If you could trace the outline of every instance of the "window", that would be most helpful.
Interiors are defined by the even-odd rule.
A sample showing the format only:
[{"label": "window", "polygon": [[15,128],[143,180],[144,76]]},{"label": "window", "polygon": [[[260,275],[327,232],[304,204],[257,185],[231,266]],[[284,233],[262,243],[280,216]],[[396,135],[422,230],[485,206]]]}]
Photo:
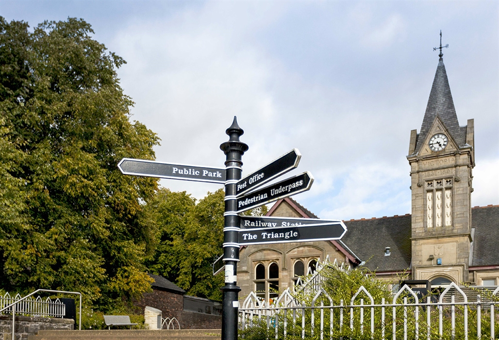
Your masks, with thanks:
[{"label": "window", "polygon": [[262,298],[265,299],[266,284],[265,283],[265,266],[261,263],[256,266],[255,273],[256,271],[255,279],[256,277],[255,286],[255,291],[257,296]]},{"label": "window", "polygon": [[267,265],[259,262],[255,268],[255,291],[257,296],[267,301],[274,298],[278,297],[279,283],[279,266],[275,261]]},{"label": "window", "polygon": [[483,279],[482,282],[482,286],[494,286],[496,285],[495,280],[496,279]]},{"label": "window", "polygon": [[316,270],[317,265],[317,261],[318,260],[314,259],[310,261],[308,266],[309,270],[309,273],[314,273]]},{"label": "window", "polygon": [[263,264],[258,264],[256,268],[256,279],[265,279],[265,268]]},{"label": "window", "polygon": [[439,227],[452,225],[452,187],[453,179],[442,179],[440,180],[434,180],[426,181],[426,222],[427,228]]},{"label": "window", "polygon": [[304,265],[302,261],[300,260],[299,260],[295,262],[294,267],[294,277],[303,276],[305,275],[304,269]]},{"label": "window", "polygon": [[452,281],[449,280],[449,279],[442,277],[438,277],[430,281],[432,288],[433,286],[444,287],[450,285]]},{"label": "window", "polygon": [[277,264],[278,263],[271,263],[269,267],[269,280],[268,284],[269,298],[272,299],[278,297],[279,285],[279,268]]},{"label": "window", "polygon": [[[293,275],[292,279],[295,284],[297,284],[298,280],[299,277],[303,277],[309,275],[315,272],[317,267],[318,259],[316,258],[299,258],[301,259],[296,259],[294,264],[293,267]],[[303,278],[301,280],[302,284],[303,282]]]}]

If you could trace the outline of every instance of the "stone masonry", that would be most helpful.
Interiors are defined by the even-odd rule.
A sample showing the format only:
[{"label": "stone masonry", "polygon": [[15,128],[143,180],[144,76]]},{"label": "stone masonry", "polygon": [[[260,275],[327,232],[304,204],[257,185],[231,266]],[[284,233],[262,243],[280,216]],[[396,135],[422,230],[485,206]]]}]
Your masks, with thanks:
[{"label": "stone masonry", "polygon": [[[39,317],[15,316],[15,340],[27,340],[29,335],[33,335],[40,330],[74,330],[74,319],[49,318]],[[10,340],[12,336],[11,330],[12,328],[12,316],[6,315],[0,315],[0,339],[2,340],[6,339]]]}]

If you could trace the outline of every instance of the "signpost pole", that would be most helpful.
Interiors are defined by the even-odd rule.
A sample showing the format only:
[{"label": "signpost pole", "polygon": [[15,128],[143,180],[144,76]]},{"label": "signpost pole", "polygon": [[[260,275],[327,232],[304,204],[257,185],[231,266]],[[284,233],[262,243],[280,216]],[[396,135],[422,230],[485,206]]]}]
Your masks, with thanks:
[{"label": "signpost pole", "polygon": [[220,148],[226,155],[225,209],[224,218],[224,255],[223,259],[225,267],[225,285],[222,289],[223,293],[222,332],[222,340],[237,340],[238,334],[238,294],[241,289],[236,285],[237,281],[237,262],[239,262],[239,250],[238,237],[240,222],[237,212],[236,183],[241,179],[242,169],[242,156],[248,149],[248,145],[240,141],[239,137],[245,132],[238,126],[236,116],[233,122],[226,132],[229,137],[229,141],[222,143]]}]

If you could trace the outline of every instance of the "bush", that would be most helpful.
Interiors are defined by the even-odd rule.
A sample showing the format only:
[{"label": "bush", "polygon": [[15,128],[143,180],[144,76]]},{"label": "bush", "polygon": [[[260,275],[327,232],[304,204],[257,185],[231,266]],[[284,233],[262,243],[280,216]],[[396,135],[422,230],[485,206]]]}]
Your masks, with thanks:
[{"label": "bush", "polygon": [[89,330],[94,330],[105,329],[105,325],[103,317],[104,313],[88,308],[84,308],[83,310],[82,308],[82,329]]},{"label": "bush", "polygon": [[[468,317],[468,339],[478,339],[477,318],[477,310],[475,306],[466,307],[461,305],[454,305],[455,332],[451,335],[452,315],[450,306],[443,307],[442,319],[443,333],[439,336],[439,310],[433,305],[430,310],[424,305],[413,306],[413,297],[405,290],[398,297],[395,303],[400,304],[407,298],[408,306],[397,306],[394,311],[392,306],[374,308],[373,315],[371,307],[355,308],[352,315],[349,307],[337,308],[350,305],[355,294],[354,305],[370,305],[372,299],[363,291],[356,295],[363,286],[372,297],[376,305],[382,304],[383,298],[385,306],[391,304],[394,298],[387,282],[378,279],[365,268],[350,270],[345,270],[333,264],[325,264],[320,273],[323,280],[318,289],[303,289],[293,296],[303,308],[293,309],[289,308],[277,310],[267,316],[264,309],[261,314],[255,313],[252,326],[240,331],[240,336],[246,340],[282,339],[297,340],[302,338],[302,331],[305,330],[305,339],[321,339],[321,332],[325,338],[338,339],[382,339],[390,339],[394,337],[392,324],[395,312],[395,338],[416,338],[417,333],[420,338],[443,339],[465,339],[464,323],[466,313]],[[481,310],[481,338],[491,338],[490,308]],[[496,316],[495,338],[499,336],[499,320]],[[331,302],[336,308],[321,309],[316,306],[331,306]],[[426,319],[429,310],[431,323],[429,328]],[[371,334],[371,324],[374,316],[374,332]],[[418,322],[416,322],[416,310],[418,315]],[[384,317],[384,326],[382,322],[382,313]],[[287,307],[282,305],[274,307]]]},{"label": "bush", "polygon": [[104,313],[100,311],[95,311],[92,309],[86,308],[82,310],[82,329],[89,330],[98,330],[107,328],[104,321],[104,315],[129,315],[131,323],[137,323],[137,325],[131,328],[138,329],[145,329],[144,320],[144,314],[131,314],[121,309],[116,310]]}]

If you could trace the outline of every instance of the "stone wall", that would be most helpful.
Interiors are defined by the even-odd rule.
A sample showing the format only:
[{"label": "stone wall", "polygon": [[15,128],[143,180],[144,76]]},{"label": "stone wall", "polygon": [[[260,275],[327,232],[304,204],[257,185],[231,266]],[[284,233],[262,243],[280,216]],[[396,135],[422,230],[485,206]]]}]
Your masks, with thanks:
[{"label": "stone wall", "polygon": [[222,316],[218,315],[207,314],[187,311],[183,311],[181,317],[180,322],[182,329],[222,329]]},{"label": "stone wall", "polygon": [[140,308],[139,313],[143,313],[146,306],[149,306],[161,310],[163,314],[162,316],[163,318],[170,317],[168,318],[176,317],[180,321],[183,309],[183,296],[182,294],[170,292],[165,290],[153,289],[153,292],[144,294],[142,299],[134,303],[135,306]]},{"label": "stone wall", "polygon": [[[40,330],[74,330],[74,320],[70,319],[52,318],[36,317],[16,316],[15,321],[15,340],[27,340],[29,335],[33,335]],[[0,315],[0,340],[6,339],[10,340],[12,335],[11,333],[12,325],[12,316],[6,315]]]},{"label": "stone wall", "polygon": [[144,313],[145,306],[149,306],[161,310],[163,318],[170,318],[175,317],[179,322],[182,329],[221,329],[221,323],[222,317],[219,315],[200,313],[189,311],[184,311],[184,295],[182,294],[170,292],[165,290],[153,289],[153,292],[144,294],[142,299],[133,303],[137,308],[137,313]]}]

